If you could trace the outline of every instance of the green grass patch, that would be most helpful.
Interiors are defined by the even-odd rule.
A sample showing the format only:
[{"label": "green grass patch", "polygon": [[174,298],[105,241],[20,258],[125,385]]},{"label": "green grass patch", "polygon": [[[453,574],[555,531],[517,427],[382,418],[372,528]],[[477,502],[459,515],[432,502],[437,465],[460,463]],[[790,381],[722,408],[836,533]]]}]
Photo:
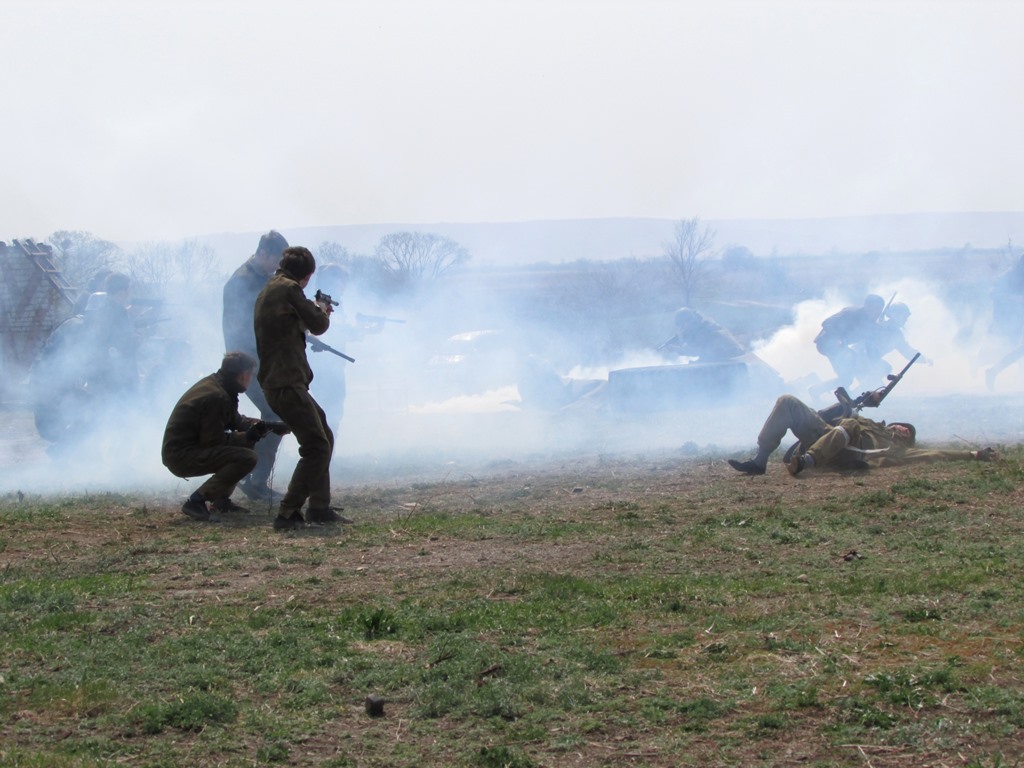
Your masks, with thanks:
[{"label": "green grass patch", "polygon": [[[615,463],[584,474],[481,479],[351,492],[345,502],[360,521],[343,532],[312,529],[280,537],[258,516],[214,529],[182,521],[174,508],[123,496],[67,497],[0,509],[0,766],[221,765],[377,766],[714,765],[793,764],[858,766],[881,755],[925,755],[935,764],[1011,764],[1024,730],[1024,686],[1017,671],[1024,657],[1024,522],[1019,515],[1020,456],[1009,451],[1010,460],[987,466],[959,464],[851,475],[820,473],[794,481],[783,473],[754,479],[699,469],[680,484],[678,471]],[[367,715],[364,701],[372,694],[386,699],[384,717]],[[866,757],[851,745],[879,749]]]}]

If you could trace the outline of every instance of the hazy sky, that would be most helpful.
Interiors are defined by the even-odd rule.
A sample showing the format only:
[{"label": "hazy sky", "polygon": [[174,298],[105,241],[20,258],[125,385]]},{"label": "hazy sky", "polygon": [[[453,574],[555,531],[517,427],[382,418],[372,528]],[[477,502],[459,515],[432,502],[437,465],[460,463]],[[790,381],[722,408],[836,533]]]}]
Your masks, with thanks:
[{"label": "hazy sky", "polygon": [[0,100],[4,108],[0,149],[0,238],[45,237],[56,229],[82,229],[110,239],[159,239],[217,232],[383,222],[431,223],[629,216],[727,218],[780,218],[908,212],[1024,210],[1024,3],[1019,0],[521,0],[315,1],[223,0],[0,0]]}]

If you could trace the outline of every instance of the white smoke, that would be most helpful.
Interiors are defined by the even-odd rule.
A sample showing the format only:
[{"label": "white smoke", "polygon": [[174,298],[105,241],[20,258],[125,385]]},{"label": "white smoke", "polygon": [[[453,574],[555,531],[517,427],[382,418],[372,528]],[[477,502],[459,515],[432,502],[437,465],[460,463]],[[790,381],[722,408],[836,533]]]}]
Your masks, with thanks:
[{"label": "white smoke", "polygon": [[[351,340],[334,339],[330,330],[322,339],[357,359],[352,364],[327,353],[308,354],[316,376],[313,389],[336,431],[335,481],[347,486],[380,479],[413,464],[438,473],[521,460],[651,451],[696,454],[750,448],[774,398],[785,391],[807,400],[807,387],[834,376],[828,362],[812,345],[823,319],[843,307],[863,302],[863,296],[832,290],[793,307],[793,321],[754,345],[752,351],[779,374],[779,382],[743,393],[726,402],[705,402],[699,394],[692,402],[670,410],[624,411],[609,407],[606,384],[614,370],[664,366],[668,361],[644,338],[630,348],[597,355],[543,316],[525,317],[523,309],[481,294],[395,305],[354,291],[342,300],[349,323],[359,313],[397,317],[406,323],[391,323]],[[38,439],[17,455],[0,456],[0,493],[134,490],[185,495],[203,481],[175,479],[160,463],[160,440],[174,401],[195,381],[216,369],[224,350],[220,326],[220,280],[202,293],[168,297],[169,321],[158,329],[161,336],[181,336],[189,341],[190,356],[144,390],[138,401],[119,403],[104,426],[72,452],[44,451]],[[917,419],[923,439],[1006,437],[1010,428],[998,412],[972,419],[961,405],[938,418],[933,410],[921,410],[920,402],[967,394],[976,409],[987,394],[984,374],[1013,344],[987,334],[989,316],[965,317],[945,303],[941,284],[920,277],[870,285],[869,291],[910,305],[905,338],[929,360],[916,363],[880,411],[865,412],[870,416]],[[566,390],[568,401],[554,408],[532,407],[520,390],[523,358],[535,348],[551,355],[553,374]],[[275,487],[283,489],[298,457],[295,439],[283,439],[274,476]],[[1010,366],[999,379],[998,395],[1011,395],[1024,391],[1024,364]],[[672,334],[668,316],[653,318],[651,336],[663,339]],[[887,358],[896,372],[907,362],[895,351]],[[259,415],[244,396],[240,408],[243,415]],[[343,372],[347,392],[343,400],[336,388]]]}]

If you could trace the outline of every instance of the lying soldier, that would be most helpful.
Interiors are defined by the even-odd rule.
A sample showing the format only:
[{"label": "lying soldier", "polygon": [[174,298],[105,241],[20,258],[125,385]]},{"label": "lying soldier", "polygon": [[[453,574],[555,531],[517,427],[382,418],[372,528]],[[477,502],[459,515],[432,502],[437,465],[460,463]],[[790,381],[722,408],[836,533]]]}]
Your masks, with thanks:
[{"label": "lying soldier", "polygon": [[834,469],[860,469],[947,460],[969,460],[992,461],[1000,458],[993,448],[971,451],[916,448],[916,431],[912,424],[879,422],[857,415],[840,418],[833,424],[826,422],[818,412],[791,395],[784,395],[778,398],[758,437],[758,451],[754,457],[745,461],[730,459],[728,463],[739,472],[749,475],[765,475],[768,458],[779,446],[787,431],[792,431],[801,444],[786,465],[792,476],[812,467],[826,467]]}]

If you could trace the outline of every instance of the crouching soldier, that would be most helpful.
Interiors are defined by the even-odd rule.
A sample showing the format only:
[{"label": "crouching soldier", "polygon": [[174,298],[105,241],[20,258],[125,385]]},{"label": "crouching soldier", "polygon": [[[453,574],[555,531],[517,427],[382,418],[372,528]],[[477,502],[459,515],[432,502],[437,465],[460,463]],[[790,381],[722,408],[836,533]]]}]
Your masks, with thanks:
[{"label": "crouching soldier", "polygon": [[841,469],[880,467],[947,460],[971,460],[992,461],[1000,458],[993,448],[971,451],[916,448],[916,429],[910,424],[877,422],[859,415],[840,419],[833,424],[826,422],[819,413],[791,395],[784,395],[778,398],[758,437],[758,451],[754,457],[745,461],[730,459],[728,463],[739,472],[750,475],[765,474],[768,458],[779,446],[787,431],[792,431],[800,442],[800,447],[786,465],[792,476],[813,467]]},{"label": "crouching soldier", "polygon": [[219,522],[221,513],[249,511],[231,501],[230,497],[237,483],[252,471],[258,459],[253,446],[268,433],[285,434],[290,430],[283,424],[266,422],[240,415],[238,409],[239,396],[250,386],[257,364],[256,359],[242,352],[227,352],[219,370],[195,383],[179,400],[173,409],[164,432],[162,447],[162,463],[176,476],[187,478],[212,474],[183,504],[182,513],[195,520]]}]

